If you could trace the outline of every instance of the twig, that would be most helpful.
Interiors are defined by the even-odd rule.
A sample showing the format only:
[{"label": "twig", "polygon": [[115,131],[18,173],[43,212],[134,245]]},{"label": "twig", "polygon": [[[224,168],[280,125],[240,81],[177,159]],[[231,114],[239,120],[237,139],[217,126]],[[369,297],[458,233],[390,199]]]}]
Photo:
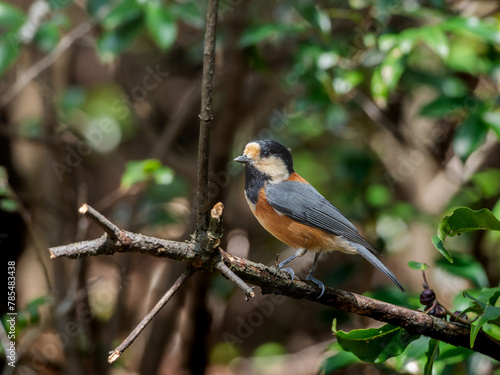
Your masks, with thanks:
[{"label": "twig", "polygon": [[249,298],[251,298],[255,297],[255,293],[254,291],[255,287],[250,287],[239,277],[232,271],[228,267],[225,263],[221,261],[216,264],[216,268],[224,275],[230,280],[236,284],[244,293],[245,293],[247,302]]},{"label": "twig", "polygon": [[95,23],[95,20],[90,20],[81,23],[65,35],[51,52],[38,61],[24,72],[0,99],[0,106],[3,106],[7,104],[16,96],[32,81],[46,69],[56,62],[69,47],[78,39],[91,30]]},{"label": "twig", "polygon": [[445,312],[451,317],[449,318],[454,320],[453,321],[457,322],[470,326],[472,325],[472,322],[460,317],[463,314],[458,315],[453,312],[444,305],[437,300],[437,297],[435,301],[445,310]]},{"label": "twig", "polygon": [[201,94],[200,127],[198,151],[198,161],[197,165],[198,169],[197,178],[197,217],[196,226],[198,239],[203,239],[204,234],[208,228],[208,178],[209,162],[210,130],[213,117],[212,110],[213,80],[215,65],[215,46],[217,19],[218,0],[210,0],[208,3],[205,37],[202,84]]},{"label": "twig", "polygon": [[87,204],[83,204],[78,211],[82,214],[93,220],[105,232],[106,232],[111,239],[116,241],[120,241],[124,236],[123,232],[115,225],[111,222],[105,217],[93,208]]},{"label": "twig", "polygon": [[108,362],[112,363],[118,359],[123,352],[127,349],[150,322],[154,317],[169,301],[182,284],[192,276],[196,272],[194,268],[188,267],[180,276],[171,287],[158,302],[154,307],[143,319],[129,335],[114,351],[110,352],[110,356],[108,358]]},{"label": "twig", "polygon": [[[223,236],[222,219],[224,205],[219,201],[211,210],[209,224],[207,234],[213,248],[219,247],[220,239]],[[253,291],[254,287],[249,286],[239,277],[225,265],[223,261],[218,261],[214,267],[224,276],[234,283],[245,293],[247,302],[249,298],[255,297],[255,293]]]}]

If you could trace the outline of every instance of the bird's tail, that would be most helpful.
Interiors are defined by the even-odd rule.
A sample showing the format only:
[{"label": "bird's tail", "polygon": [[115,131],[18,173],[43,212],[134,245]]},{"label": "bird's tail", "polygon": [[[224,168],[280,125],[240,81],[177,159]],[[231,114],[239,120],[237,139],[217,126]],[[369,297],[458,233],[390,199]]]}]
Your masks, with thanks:
[{"label": "bird's tail", "polygon": [[350,242],[352,246],[354,246],[359,253],[361,255],[373,265],[386,275],[389,278],[394,282],[402,292],[406,292],[404,288],[391,271],[369,250],[361,245],[356,243]]}]

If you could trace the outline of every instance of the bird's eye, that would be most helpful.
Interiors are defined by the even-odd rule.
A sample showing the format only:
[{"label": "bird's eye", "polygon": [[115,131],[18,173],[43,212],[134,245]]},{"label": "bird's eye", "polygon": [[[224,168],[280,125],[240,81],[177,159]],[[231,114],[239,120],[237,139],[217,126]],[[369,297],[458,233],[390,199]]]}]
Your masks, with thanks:
[{"label": "bird's eye", "polygon": [[262,153],[262,157],[267,158],[271,155],[270,151],[266,150],[265,149]]}]

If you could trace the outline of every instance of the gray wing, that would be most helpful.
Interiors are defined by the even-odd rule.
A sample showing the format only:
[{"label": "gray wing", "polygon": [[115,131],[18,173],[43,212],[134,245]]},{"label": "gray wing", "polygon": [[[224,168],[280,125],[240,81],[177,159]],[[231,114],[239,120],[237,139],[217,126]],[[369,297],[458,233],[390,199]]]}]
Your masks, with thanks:
[{"label": "gray wing", "polygon": [[313,227],[319,228],[365,247],[378,255],[378,251],[367,241],[361,236],[356,228],[341,212],[341,211],[320,194],[312,185],[305,183],[294,181],[285,181],[278,184],[268,184],[266,188],[266,195],[270,205],[277,210],[289,217],[303,224]]},{"label": "gray wing", "polygon": [[313,187],[309,184],[295,181],[286,181],[279,184],[268,184],[266,188],[266,195],[270,205],[278,211],[303,224],[313,227],[319,228],[336,235],[341,236],[350,243],[358,252],[361,255],[387,276],[404,292],[404,288],[391,271],[374,255],[379,253],[371,244],[362,237],[352,223],[332,204],[325,198]]}]

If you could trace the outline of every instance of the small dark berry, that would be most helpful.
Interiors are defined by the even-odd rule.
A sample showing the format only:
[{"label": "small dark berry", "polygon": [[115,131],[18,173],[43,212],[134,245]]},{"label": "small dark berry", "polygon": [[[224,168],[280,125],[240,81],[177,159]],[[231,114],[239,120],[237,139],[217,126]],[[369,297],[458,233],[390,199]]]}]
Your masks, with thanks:
[{"label": "small dark berry", "polygon": [[420,301],[422,305],[429,306],[434,302],[436,296],[435,295],[434,291],[431,289],[425,289],[421,292],[420,297]]},{"label": "small dark berry", "polygon": [[435,316],[439,318],[443,318],[446,316],[446,312],[444,308],[440,305],[436,305],[429,313],[431,315]]}]

